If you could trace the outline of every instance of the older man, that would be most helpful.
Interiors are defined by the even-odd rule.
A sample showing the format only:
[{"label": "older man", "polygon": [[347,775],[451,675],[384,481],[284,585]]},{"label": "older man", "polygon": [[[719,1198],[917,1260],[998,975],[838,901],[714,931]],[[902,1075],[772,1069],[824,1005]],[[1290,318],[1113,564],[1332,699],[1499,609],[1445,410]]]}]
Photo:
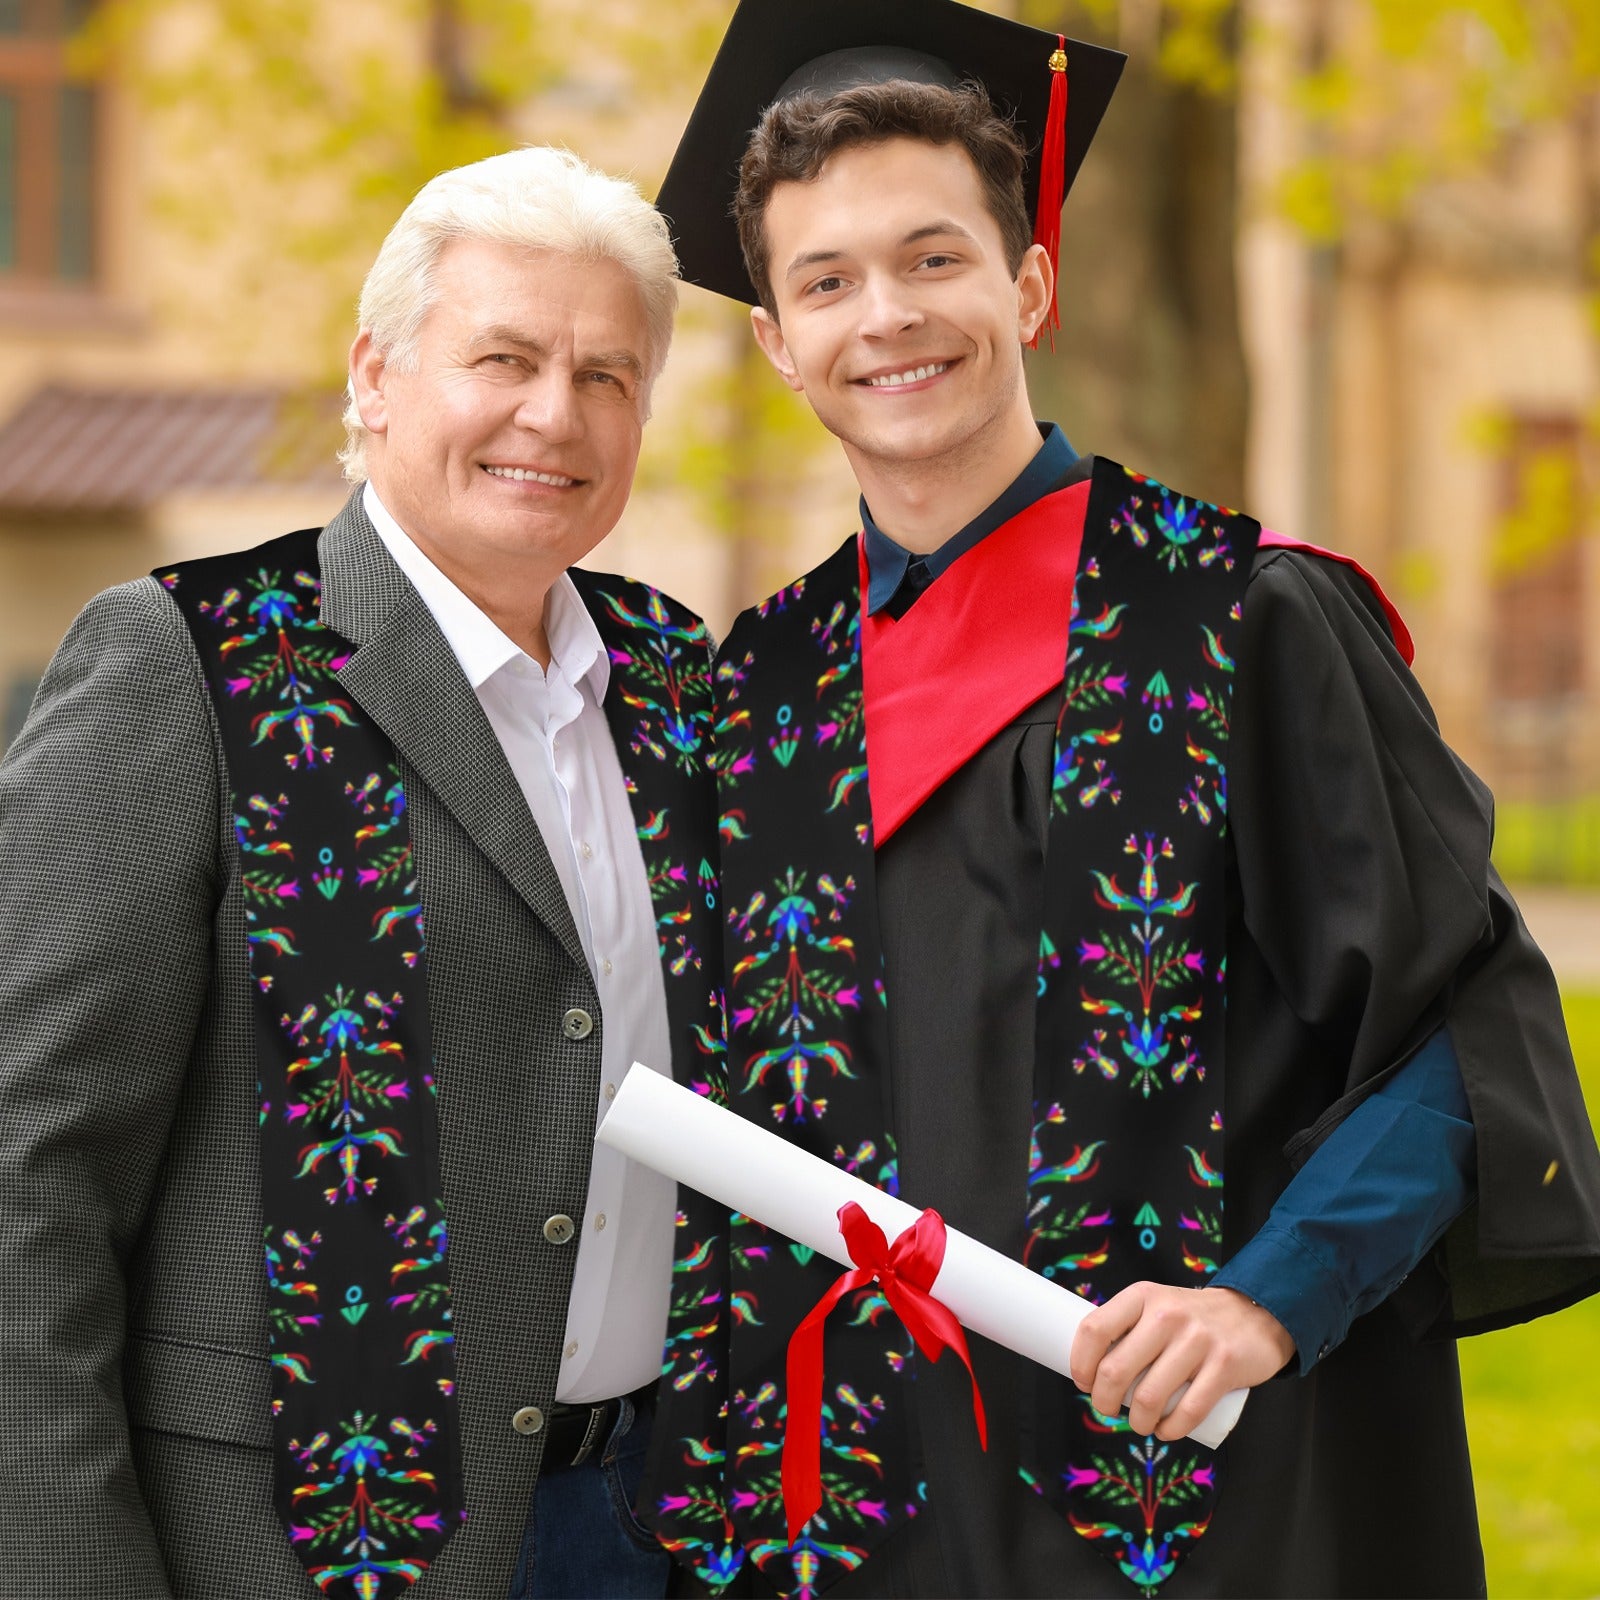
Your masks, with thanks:
[{"label": "older man", "polygon": [[361,486],[330,525],[128,584],[93,599],[64,642],[0,771],[0,1428],[7,1457],[8,1595],[195,1596],[662,1594],[668,1561],[630,1516],[667,1319],[675,1195],[661,1179],[591,1151],[596,1117],[633,1056],[689,1073],[721,1037],[710,938],[713,804],[700,752],[709,712],[706,635],[698,620],[650,589],[572,569],[622,513],[675,309],[675,261],[662,223],[632,188],[555,151],[528,149],[443,175],[421,191],[386,241],[365,286],[351,365],[347,472]]}]

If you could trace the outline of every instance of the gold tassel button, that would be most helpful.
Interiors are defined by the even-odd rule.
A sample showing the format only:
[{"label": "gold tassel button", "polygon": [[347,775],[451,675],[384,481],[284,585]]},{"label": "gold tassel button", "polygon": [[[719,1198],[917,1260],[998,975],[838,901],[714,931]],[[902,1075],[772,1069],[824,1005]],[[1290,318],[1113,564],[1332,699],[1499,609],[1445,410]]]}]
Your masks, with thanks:
[{"label": "gold tassel button", "polygon": [[1065,51],[1058,48],[1052,55],[1049,62],[1050,69],[1055,72],[1066,72],[1068,65],[1068,58]]}]

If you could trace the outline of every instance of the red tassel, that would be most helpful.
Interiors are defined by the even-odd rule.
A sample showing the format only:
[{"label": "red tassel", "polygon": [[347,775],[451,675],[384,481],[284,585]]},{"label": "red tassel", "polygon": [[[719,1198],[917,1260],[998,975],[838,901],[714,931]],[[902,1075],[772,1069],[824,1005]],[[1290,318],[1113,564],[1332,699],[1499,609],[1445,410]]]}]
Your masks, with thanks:
[{"label": "red tassel", "polygon": [[1058,35],[1058,48],[1049,61],[1052,78],[1046,126],[1041,149],[1039,194],[1033,242],[1044,247],[1050,260],[1053,278],[1050,308],[1031,342],[1031,348],[1037,348],[1040,335],[1049,329],[1052,352],[1054,348],[1053,332],[1060,327],[1056,275],[1059,269],[1061,218],[1065,182],[1066,118],[1068,99],[1066,40],[1064,35]]}]

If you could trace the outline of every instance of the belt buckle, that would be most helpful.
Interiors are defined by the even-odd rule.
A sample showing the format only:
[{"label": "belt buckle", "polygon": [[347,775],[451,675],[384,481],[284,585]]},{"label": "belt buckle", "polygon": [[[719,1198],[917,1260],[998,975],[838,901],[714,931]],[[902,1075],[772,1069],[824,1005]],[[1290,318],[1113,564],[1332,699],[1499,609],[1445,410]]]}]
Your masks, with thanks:
[{"label": "belt buckle", "polygon": [[590,1406],[589,1419],[580,1446],[568,1464],[572,1466],[581,1465],[590,1455],[596,1446],[608,1407],[606,1402]]}]

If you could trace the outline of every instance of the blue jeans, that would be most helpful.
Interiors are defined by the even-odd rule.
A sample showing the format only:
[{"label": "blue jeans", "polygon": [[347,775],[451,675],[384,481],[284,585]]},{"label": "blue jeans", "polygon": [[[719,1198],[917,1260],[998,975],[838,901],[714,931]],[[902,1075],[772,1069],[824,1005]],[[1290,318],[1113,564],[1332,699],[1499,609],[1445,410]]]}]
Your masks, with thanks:
[{"label": "blue jeans", "polygon": [[631,1508],[643,1473],[650,1434],[650,1415],[637,1415],[631,1401],[623,1399],[620,1416],[600,1453],[575,1467],[553,1469],[539,1477],[510,1592],[510,1600],[660,1600],[666,1593],[671,1560],[652,1534],[636,1521]]}]

